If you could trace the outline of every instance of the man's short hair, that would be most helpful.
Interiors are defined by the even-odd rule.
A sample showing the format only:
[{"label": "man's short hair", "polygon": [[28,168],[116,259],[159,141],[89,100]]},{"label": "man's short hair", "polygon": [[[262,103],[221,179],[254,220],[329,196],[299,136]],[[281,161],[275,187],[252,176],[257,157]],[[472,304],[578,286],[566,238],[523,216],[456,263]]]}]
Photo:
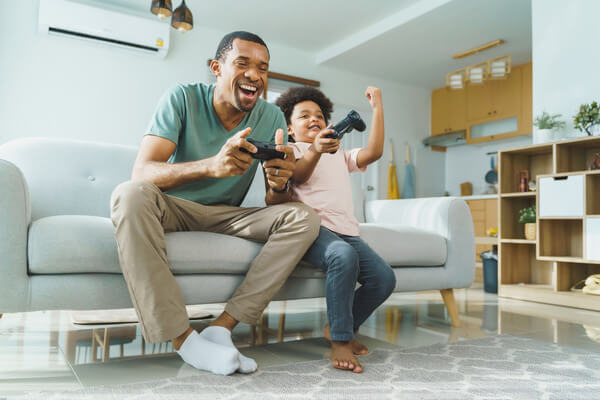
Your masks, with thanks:
[{"label": "man's short hair", "polygon": [[289,125],[291,121],[291,117],[295,105],[304,101],[312,101],[319,106],[327,124],[330,119],[333,105],[329,98],[326,97],[323,92],[313,87],[305,86],[301,87],[293,87],[289,89],[276,99],[275,104],[283,111],[287,124]]},{"label": "man's short hair", "polygon": [[233,47],[233,41],[236,39],[244,40],[260,44],[266,48],[270,58],[269,50],[266,44],[258,35],[245,31],[234,31],[224,36],[221,40],[216,51],[214,60],[222,61],[226,59],[227,54]]}]

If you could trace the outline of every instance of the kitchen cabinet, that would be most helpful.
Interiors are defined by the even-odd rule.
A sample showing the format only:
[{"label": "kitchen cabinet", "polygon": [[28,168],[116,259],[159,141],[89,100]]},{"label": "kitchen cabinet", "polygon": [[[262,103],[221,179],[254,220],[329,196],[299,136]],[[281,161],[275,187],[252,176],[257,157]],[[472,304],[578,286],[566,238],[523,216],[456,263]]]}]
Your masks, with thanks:
[{"label": "kitchen cabinet", "polygon": [[472,122],[477,122],[490,119],[494,120],[514,116],[518,116],[520,113],[522,97],[521,88],[521,68],[514,67],[506,79],[498,80],[487,80],[481,85],[467,85],[466,91],[467,105],[467,121]]},{"label": "kitchen cabinet", "polygon": [[532,62],[520,65],[521,71],[521,118],[519,118],[519,132],[529,133],[533,132],[532,100]]},{"label": "kitchen cabinet", "polygon": [[467,144],[472,144],[511,137],[531,134],[532,130],[532,63],[526,63],[512,67],[511,72],[506,79],[496,80],[487,80],[483,85],[471,85],[467,84],[465,89],[451,90],[444,87],[432,91],[431,104],[431,136],[462,130],[467,130]]},{"label": "kitchen cabinet", "polygon": [[466,94],[465,90],[453,90],[445,87],[433,91],[431,97],[431,129],[432,135],[438,135],[453,132],[462,131],[466,129]]}]

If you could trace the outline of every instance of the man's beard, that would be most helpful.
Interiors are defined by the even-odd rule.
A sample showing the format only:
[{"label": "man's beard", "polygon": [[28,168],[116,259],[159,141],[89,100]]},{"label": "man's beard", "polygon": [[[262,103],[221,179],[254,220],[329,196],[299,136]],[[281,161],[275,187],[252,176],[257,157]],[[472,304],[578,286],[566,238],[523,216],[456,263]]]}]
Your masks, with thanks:
[{"label": "man's beard", "polygon": [[239,91],[237,90],[236,89],[234,96],[236,106],[240,111],[245,112],[249,112],[253,109],[256,104],[258,100],[258,96],[257,99],[249,106],[245,106],[242,102],[239,95]]}]

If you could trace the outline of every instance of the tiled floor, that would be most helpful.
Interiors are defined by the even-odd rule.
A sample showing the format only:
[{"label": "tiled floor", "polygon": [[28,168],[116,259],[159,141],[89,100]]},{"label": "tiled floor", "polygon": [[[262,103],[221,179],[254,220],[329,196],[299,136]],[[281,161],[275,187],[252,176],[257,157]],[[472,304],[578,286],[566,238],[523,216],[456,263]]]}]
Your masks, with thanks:
[{"label": "tiled floor", "polygon": [[[50,311],[19,314],[5,314],[0,320],[0,398],[38,390],[53,391],[76,389],[87,386],[140,382],[197,373],[191,367],[187,367],[173,352],[170,344],[153,345],[143,342],[139,328],[134,324],[116,326],[76,326],[71,323],[69,311]],[[439,292],[407,293],[395,294],[359,329],[360,339],[371,348],[406,348],[499,334],[514,334],[583,348],[600,353],[600,313],[499,298],[476,287],[466,290],[459,290],[455,292],[463,327],[452,328]],[[251,329],[241,324],[234,332],[234,340],[244,354],[256,359],[260,367],[321,359],[328,350],[328,343],[322,336],[322,329],[326,323],[325,304],[323,298],[272,303],[268,309],[268,325],[270,334],[263,345],[259,342],[266,337],[256,332],[253,346]],[[280,344],[277,338],[280,315],[285,312],[284,340]],[[109,334],[110,350],[103,356],[102,343],[105,334]],[[216,315],[222,310],[223,305],[209,305],[206,310]],[[198,329],[208,322],[200,321],[193,323]]]}]

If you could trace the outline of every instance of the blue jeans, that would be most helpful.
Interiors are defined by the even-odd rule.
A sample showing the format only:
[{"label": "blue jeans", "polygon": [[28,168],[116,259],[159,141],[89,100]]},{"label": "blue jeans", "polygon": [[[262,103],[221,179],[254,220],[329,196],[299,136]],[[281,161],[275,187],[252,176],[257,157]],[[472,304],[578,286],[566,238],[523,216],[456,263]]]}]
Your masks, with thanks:
[{"label": "blue jeans", "polygon": [[[396,279],[391,267],[358,236],[350,236],[339,234],[321,226],[318,238],[308,250],[303,259],[320,268],[326,273],[326,293],[327,313],[330,326],[331,339],[337,341],[348,341],[354,338],[354,334],[375,309],[385,301],[393,291],[396,285]],[[362,285],[355,291],[357,281]]]}]

